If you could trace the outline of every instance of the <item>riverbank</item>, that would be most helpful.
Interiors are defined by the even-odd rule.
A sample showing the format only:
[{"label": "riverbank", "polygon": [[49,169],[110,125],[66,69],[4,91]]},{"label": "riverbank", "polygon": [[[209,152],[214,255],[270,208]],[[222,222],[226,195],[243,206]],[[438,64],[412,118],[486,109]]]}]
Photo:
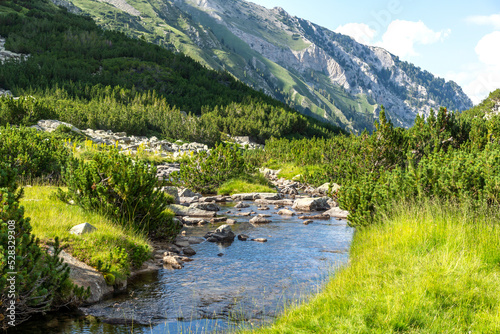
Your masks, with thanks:
[{"label": "riverbank", "polygon": [[498,225],[498,213],[488,213],[469,210],[465,207],[429,203],[414,205],[398,205],[393,216],[381,225],[374,225],[356,232],[350,252],[350,264],[332,277],[325,289],[306,304],[288,309],[272,326],[253,331],[255,333],[384,333],[401,332],[424,333],[442,332],[451,333],[491,333],[500,331],[500,284],[500,229]]},{"label": "riverbank", "polygon": [[[95,268],[101,263],[101,271],[112,274],[115,280],[110,285],[119,284],[126,285],[126,280],[135,266],[140,267],[142,263],[150,257],[152,248],[146,236],[134,230],[130,227],[121,226],[112,222],[98,213],[87,211],[76,205],[70,205],[52,198],[58,187],[50,186],[29,186],[24,188],[24,197],[20,200],[25,209],[25,215],[30,218],[34,234],[41,240],[42,244],[50,245],[57,236],[63,249],[77,259]],[[96,228],[94,232],[80,235],[71,233],[71,227],[87,223]]]}]

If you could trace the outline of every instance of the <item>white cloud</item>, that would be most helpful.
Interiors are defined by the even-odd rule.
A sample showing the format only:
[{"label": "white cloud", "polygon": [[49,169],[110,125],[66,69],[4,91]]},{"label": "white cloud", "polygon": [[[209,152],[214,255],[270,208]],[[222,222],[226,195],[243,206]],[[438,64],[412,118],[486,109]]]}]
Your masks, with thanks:
[{"label": "white cloud", "polygon": [[496,29],[500,29],[500,14],[491,14],[493,15],[485,16],[478,15],[474,16],[470,16],[466,18],[467,22],[479,25],[490,25],[494,27]]},{"label": "white cloud", "polygon": [[347,35],[353,38],[358,42],[364,44],[371,44],[373,40],[377,33],[374,29],[370,28],[367,24],[361,23],[349,23],[340,26],[334,31],[346,35]]},{"label": "white cloud", "polygon": [[425,45],[443,41],[450,34],[451,30],[449,29],[436,32],[429,28],[421,21],[416,22],[401,20],[394,20],[389,25],[381,40],[377,45],[384,48],[402,58],[414,57],[419,55],[415,48],[417,44]]},{"label": "white cloud", "polygon": [[500,31],[496,31],[486,35],[480,40],[476,46],[475,51],[480,61],[485,64],[500,67]]},{"label": "white cloud", "polygon": [[464,65],[462,69],[458,72],[451,72],[446,75],[446,79],[456,81],[475,104],[479,103],[493,91],[500,88],[500,31],[496,31],[483,36],[476,45],[475,51],[478,57],[478,61],[473,64]]}]

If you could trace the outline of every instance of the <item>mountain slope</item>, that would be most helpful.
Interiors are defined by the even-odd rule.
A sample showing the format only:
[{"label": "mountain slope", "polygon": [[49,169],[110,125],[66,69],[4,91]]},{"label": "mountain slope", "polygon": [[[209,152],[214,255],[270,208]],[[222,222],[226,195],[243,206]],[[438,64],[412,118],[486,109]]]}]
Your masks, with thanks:
[{"label": "mountain slope", "polygon": [[[174,136],[178,139],[200,140],[212,144],[225,139],[227,134],[234,136],[250,136],[262,142],[271,137],[327,137],[339,132],[339,128],[305,117],[281,102],[251,88],[235,79],[228,73],[208,69],[183,54],[175,54],[170,51],[140,39],[133,39],[119,32],[100,29],[90,17],[72,14],[54,5],[48,0],[8,0],[0,3],[0,42],[8,51],[0,56],[13,58],[0,63],[0,88],[11,90],[14,96],[30,95],[36,97],[33,103],[21,98],[16,102],[4,101],[6,108],[0,107],[0,124],[19,124],[30,125],[42,118],[54,118],[71,123],[78,127],[123,131],[136,135]],[[10,57],[17,52],[23,56]]]},{"label": "mountain slope", "polygon": [[354,130],[371,129],[382,104],[386,107],[389,116],[396,125],[407,127],[411,125],[417,114],[428,115],[431,108],[436,109],[442,105],[454,110],[464,110],[471,107],[472,103],[455,82],[447,82],[400,59],[381,48],[361,45],[349,37],[335,33],[306,20],[291,16],[280,8],[268,9],[249,2],[238,0],[70,0],[72,4],[94,17],[99,24],[107,28],[117,29],[135,37],[141,37],[168,48],[185,53],[210,68],[226,70],[242,81],[288,104],[302,112]]}]

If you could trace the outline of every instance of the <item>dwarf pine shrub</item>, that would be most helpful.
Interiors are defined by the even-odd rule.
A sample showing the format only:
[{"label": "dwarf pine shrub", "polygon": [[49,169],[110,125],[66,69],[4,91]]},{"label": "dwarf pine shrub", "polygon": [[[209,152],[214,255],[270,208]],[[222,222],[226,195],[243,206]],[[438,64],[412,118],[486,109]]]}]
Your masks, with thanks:
[{"label": "dwarf pine shrub", "polygon": [[92,156],[90,161],[85,161],[75,158],[71,158],[63,174],[63,179],[69,188],[67,192],[59,191],[59,198],[67,201],[72,200],[85,209],[97,211],[122,224],[132,224],[134,228],[156,236],[174,236],[178,231],[172,220],[172,213],[167,209],[168,205],[173,203],[173,198],[157,189],[159,185],[156,176],[156,168],[140,161],[134,161],[130,157],[120,153],[117,149],[113,148],[105,151],[97,152]]}]

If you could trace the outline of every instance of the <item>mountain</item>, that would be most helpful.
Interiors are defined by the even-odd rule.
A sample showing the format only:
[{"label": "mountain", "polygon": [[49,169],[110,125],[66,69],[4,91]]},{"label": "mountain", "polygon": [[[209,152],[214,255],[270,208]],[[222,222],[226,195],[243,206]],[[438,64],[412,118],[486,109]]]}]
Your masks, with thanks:
[{"label": "mountain", "polygon": [[436,77],[430,73],[398,58],[382,48],[363,45],[347,36],[333,32],[306,20],[292,16],[281,8],[267,9],[261,6],[241,0],[52,0],[57,4],[66,6],[70,11],[88,13],[105,29],[115,29],[135,37],[144,39],[175,51],[183,52],[209,68],[228,71],[239,80],[284,102],[305,114],[311,115],[352,130],[372,129],[382,104],[395,125],[409,127],[417,114],[428,115],[431,108],[436,109],[443,105],[452,110],[464,110],[472,107],[472,102],[456,83]]},{"label": "mountain", "polygon": [[328,137],[343,132],[340,128],[305,116],[281,102],[238,81],[227,72],[209,69],[182,53],[174,53],[157,45],[111,30],[103,30],[89,16],[73,14],[47,0],[5,0],[0,3],[0,92],[22,98],[12,100],[3,98],[0,108],[0,125],[13,124],[31,125],[42,119],[56,119],[73,124],[78,127],[126,132],[130,135],[155,136],[201,142],[213,145],[230,136],[249,136],[262,143],[271,137],[281,138]]}]

